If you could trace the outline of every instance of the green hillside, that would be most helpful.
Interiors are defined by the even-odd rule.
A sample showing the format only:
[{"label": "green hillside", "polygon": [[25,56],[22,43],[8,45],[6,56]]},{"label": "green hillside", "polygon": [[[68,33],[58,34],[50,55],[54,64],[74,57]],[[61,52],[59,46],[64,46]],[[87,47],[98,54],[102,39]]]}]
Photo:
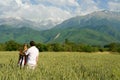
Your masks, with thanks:
[{"label": "green hillside", "polygon": [[40,32],[27,27],[15,28],[12,27],[8,25],[1,25],[0,28],[0,37],[1,35],[0,40],[1,38],[0,42],[5,42],[10,40],[14,40],[18,42],[23,42],[21,43],[27,42],[31,40],[36,40],[34,41],[40,42],[44,41],[44,39],[40,34]]},{"label": "green hillside", "polygon": [[[65,39],[67,39],[73,42],[78,43],[86,43],[95,45],[99,45],[103,44],[102,45],[113,42],[119,42],[120,36],[119,32],[116,31],[118,30],[112,30],[110,29],[111,27],[101,27],[98,32],[97,28],[96,30],[94,29],[87,28],[83,27],[85,28],[81,28],[73,29],[75,28],[71,29],[73,28],[67,29],[63,29],[53,30],[55,29],[47,31],[44,33],[44,36],[48,37],[48,42],[64,42]],[[103,31],[105,32],[102,31],[106,28],[107,28],[107,31]],[[59,36],[56,38],[56,37],[58,34]],[[54,33],[52,33],[53,32],[54,30]],[[51,31],[51,34],[50,33]]]},{"label": "green hillside", "polygon": [[79,16],[69,19],[58,25],[54,28],[50,29],[52,30],[45,31],[42,33],[48,40],[46,41],[51,42],[64,42],[65,39],[67,39],[73,42],[78,43],[86,43],[96,45],[102,45],[107,44],[113,42],[120,42],[120,21],[119,17],[120,13],[111,12],[107,12],[107,13],[103,11],[99,11],[101,12],[94,12],[94,13],[83,16]]},{"label": "green hillside", "polygon": [[10,40],[14,40],[18,42],[23,42],[21,43],[27,42],[31,40],[35,40],[36,42],[51,43],[56,43],[54,42],[62,43],[67,39],[72,42],[77,43],[85,43],[95,45],[103,45],[114,42],[120,42],[120,14],[119,12],[105,11],[98,11],[84,16],[80,16],[74,17],[65,21],[64,21],[60,24],[59,24],[52,28],[47,30],[44,30],[34,29],[28,26],[17,27],[9,25],[3,24],[5,25],[0,25],[0,34],[1,38],[0,42],[4,42]]}]

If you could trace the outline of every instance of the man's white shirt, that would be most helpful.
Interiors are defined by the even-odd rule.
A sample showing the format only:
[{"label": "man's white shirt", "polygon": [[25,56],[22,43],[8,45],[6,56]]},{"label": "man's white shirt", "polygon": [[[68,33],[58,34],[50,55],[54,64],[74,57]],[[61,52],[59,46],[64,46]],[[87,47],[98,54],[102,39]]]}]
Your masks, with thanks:
[{"label": "man's white shirt", "polygon": [[36,49],[36,46],[33,46],[29,48],[25,54],[29,56],[28,57],[27,64],[30,65],[36,65],[38,63],[36,62],[39,55],[39,51],[37,47]]}]

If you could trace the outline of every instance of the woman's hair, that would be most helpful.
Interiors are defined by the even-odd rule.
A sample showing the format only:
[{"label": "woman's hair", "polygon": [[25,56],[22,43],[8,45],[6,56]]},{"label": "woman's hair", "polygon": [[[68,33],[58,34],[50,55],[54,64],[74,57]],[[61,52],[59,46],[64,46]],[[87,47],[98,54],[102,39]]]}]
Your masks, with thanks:
[{"label": "woman's hair", "polygon": [[23,51],[25,48],[28,48],[28,44],[24,43],[23,47]]},{"label": "woman's hair", "polygon": [[26,43],[24,43],[23,47],[26,46],[28,47],[28,44]]}]

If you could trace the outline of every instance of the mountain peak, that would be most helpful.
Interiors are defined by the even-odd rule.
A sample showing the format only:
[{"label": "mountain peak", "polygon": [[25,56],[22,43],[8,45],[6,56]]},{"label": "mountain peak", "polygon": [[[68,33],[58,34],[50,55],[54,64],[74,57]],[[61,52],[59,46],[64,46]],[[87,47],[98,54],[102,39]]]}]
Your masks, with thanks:
[{"label": "mountain peak", "polygon": [[108,10],[102,10],[102,12],[111,12]]},{"label": "mountain peak", "polygon": [[115,15],[120,15],[120,12],[112,11],[106,10],[102,10],[100,11],[96,11],[90,14],[109,14],[112,15],[110,14]]}]

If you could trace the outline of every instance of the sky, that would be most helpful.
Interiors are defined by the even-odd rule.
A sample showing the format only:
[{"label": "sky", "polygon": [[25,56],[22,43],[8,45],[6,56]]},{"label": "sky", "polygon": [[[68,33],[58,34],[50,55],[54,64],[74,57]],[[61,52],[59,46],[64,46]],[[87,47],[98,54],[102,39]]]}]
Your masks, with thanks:
[{"label": "sky", "polygon": [[54,22],[60,22],[62,21],[78,15],[84,15],[95,11],[106,10],[115,11],[120,12],[120,0],[0,0],[0,18],[5,18],[3,17],[7,18],[11,17],[20,19],[22,18],[27,19],[33,21],[39,22],[46,21],[50,20]]}]

